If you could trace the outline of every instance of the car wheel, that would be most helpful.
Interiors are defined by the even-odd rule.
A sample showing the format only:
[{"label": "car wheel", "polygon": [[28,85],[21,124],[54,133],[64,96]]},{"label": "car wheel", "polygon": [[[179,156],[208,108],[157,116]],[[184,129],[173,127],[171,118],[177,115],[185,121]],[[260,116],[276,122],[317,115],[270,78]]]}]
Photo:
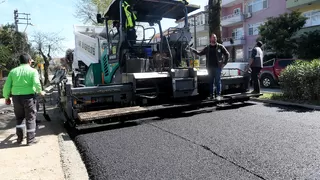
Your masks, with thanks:
[{"label": "car wheel", "polygon": [[273,86],[274,85],[274,81],[272,76],[268,75],[263,75],[261,79],[261,82],[260,82],[263,87],[265,88],[269,88]]}]

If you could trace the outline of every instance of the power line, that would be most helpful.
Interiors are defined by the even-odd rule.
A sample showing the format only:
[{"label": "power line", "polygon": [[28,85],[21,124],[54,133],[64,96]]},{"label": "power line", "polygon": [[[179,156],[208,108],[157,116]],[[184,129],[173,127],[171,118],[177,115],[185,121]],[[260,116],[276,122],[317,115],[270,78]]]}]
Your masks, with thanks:
[{"label": "power line", "polygon": [[[27,25],[25,29],[24,31],[25,33],[27,26],[28,28],[28,25],[32,25],[32,23],[30,23],[31,18],[29,18],[30,14],[31,13],[19,13],[17,9],[15,10],[14,11],[14,19],[16,32],[18,32],[19,28],[18,30],[18,24],[25,24]],[[19,15],[23,15],[22,16],[20,19]],[[22,20],[22,22],[19,22],[19,20]]]}]

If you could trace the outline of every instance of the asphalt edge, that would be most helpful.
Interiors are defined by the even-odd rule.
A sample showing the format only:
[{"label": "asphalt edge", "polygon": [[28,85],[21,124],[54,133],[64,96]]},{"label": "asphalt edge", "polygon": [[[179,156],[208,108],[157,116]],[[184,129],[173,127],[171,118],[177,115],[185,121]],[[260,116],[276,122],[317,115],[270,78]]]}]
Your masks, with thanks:
[{"label": "asphalt edge", "polygon": [[[79,152],[74,142],[67,132],[64,126],[62,124],[60,128],[64,128],[62,132],[58,134],[58,141],[60,152],[60,159],[62,168],[64,175],[64,179],[67,180],[88,180],[89,178],[87,171],[87,170]],[[61,118],[61,123],[65,122]]]},{"label": "asphalt edge", "polygon": [[271,104],[283,105],[288,106],[296,107],[300,108],[304,108],[312,110],[320,111],[320,106],[305,104],[294,103],[290,102],[275,100],[262,99],[256,98],[252,98],[249,100],[257,102],[261,102]]}]

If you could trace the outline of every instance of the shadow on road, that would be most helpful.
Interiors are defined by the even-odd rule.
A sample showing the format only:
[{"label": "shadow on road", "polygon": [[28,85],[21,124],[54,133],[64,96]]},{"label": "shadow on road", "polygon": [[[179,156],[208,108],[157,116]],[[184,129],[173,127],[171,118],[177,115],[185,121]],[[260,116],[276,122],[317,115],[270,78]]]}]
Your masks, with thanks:
[{"label": "shadow on road", "polygon": [[[21,147],[25,145],[25,138],[22,145],[17,145],[16,143],[17,137],[15,133],[16,120],[12,109],[11,112],[0,114],[0,149],[4,149]],[[57,135],[65,131],[64,127],[63,126],[63,121],[59,118],[61,114],[58,109],[54,108],[48,108],[47,112],[51,118],[52,121],[49,122],[44,119],[42,107],[40,110],[37,115],[37,119],[42,121],[38,124],[36,131],[36,137],[46,136],[51,135]]]},{"label": "shadow on road", "polygon": [[276,111],[281,112],[292,112],[301,113],[312,112],[314,111],[307,108],[305,108],[293,106],[288,105],[288,106],[274,104],[264,103],[264,106],[269,107],[275,107],[279,109]]}]

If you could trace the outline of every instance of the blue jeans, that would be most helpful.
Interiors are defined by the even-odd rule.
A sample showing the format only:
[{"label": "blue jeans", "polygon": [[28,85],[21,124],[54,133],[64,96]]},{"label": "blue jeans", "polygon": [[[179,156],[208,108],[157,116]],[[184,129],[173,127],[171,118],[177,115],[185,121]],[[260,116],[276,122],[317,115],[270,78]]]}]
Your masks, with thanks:
[{"label": "blue jeans", "polygon": [[208,68],[209,82],[210,91],[210,95],[213,95],[214,93],[214,89],[213,85],[215,86],[216,90],[216,95],[219,96],[221,95],[221,73],[222,69],[220,68]]}]

